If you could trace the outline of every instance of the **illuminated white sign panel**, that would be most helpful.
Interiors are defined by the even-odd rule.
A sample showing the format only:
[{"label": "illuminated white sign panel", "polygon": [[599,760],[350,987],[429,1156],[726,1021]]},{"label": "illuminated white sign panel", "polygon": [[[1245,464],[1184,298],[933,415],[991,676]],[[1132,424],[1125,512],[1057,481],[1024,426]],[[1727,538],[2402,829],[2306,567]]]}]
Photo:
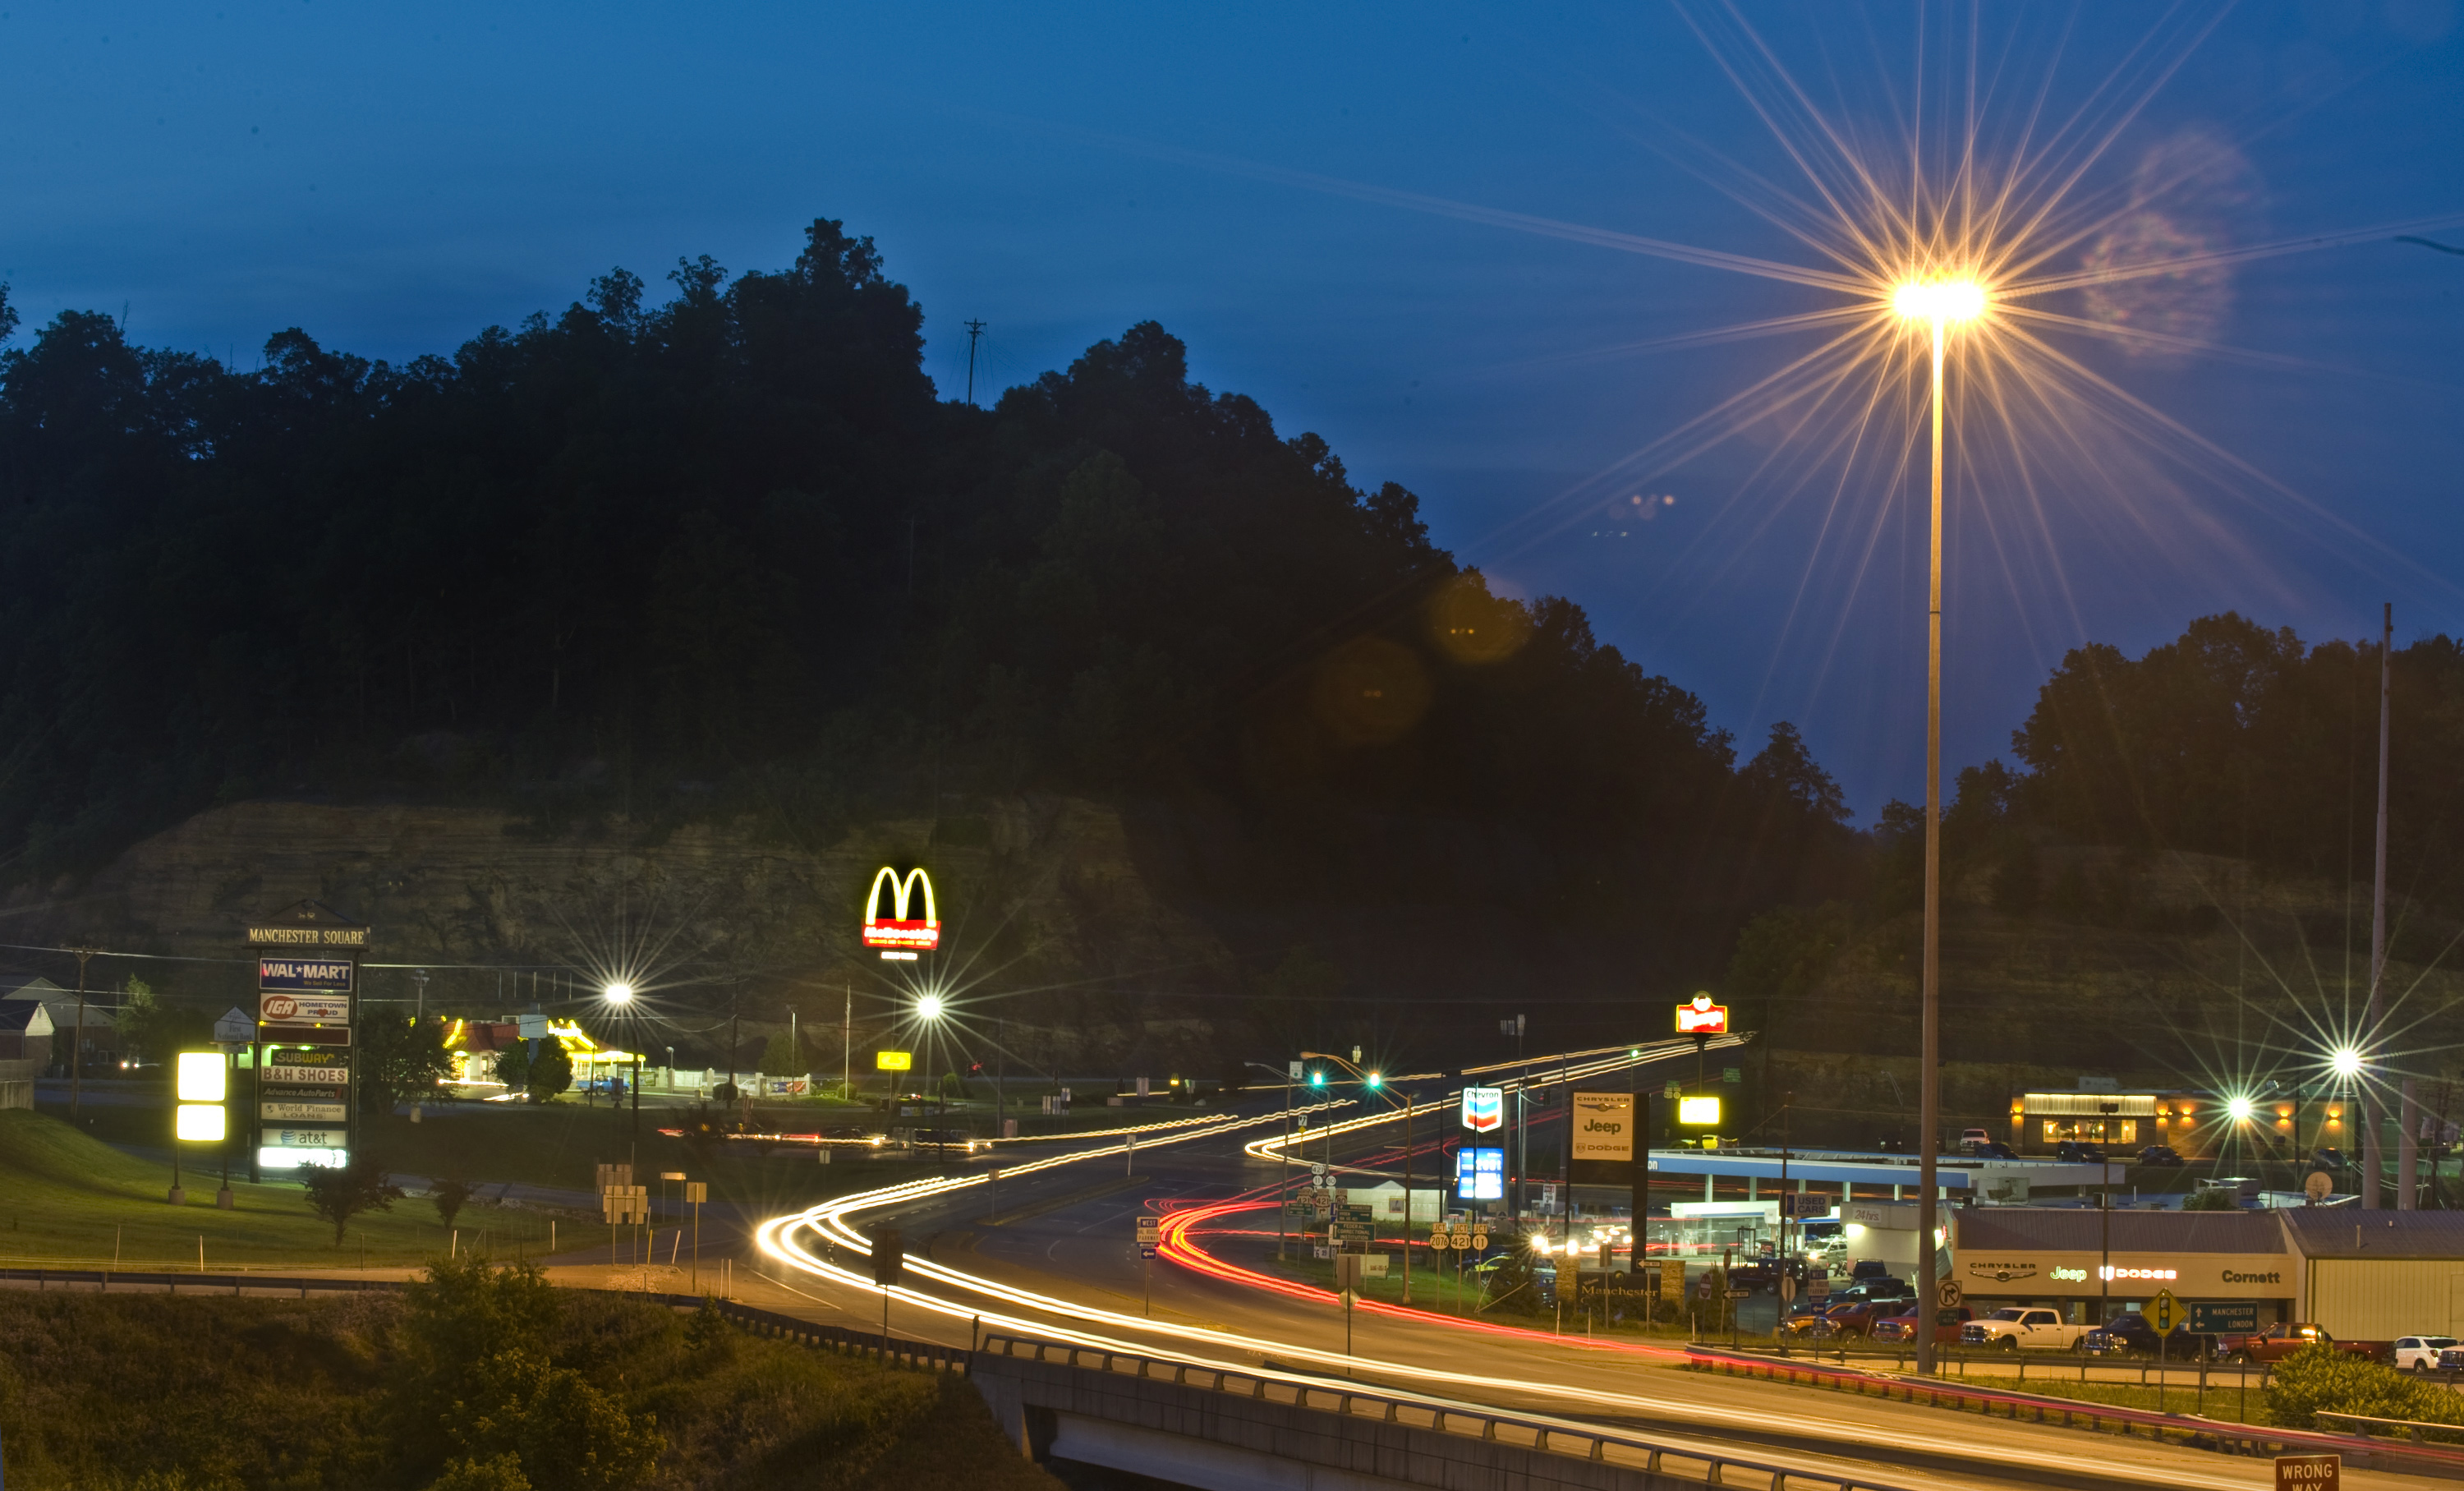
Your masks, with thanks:
[{"label": "illuminated white sign panel", "polygon": [[1633,1094],[1627,1093],[1573,1093],[1571,1098],[1572,1159],[1629,1163],[1634,1155]]},{"label": "illuminated white sign panel", "polygon": [[1467,1087],[1463,1090],[1461,1103],[1461,1125],[1477,1133],[1499,1132],[1503,1124],[1503,1089],[1494,1087]]}]

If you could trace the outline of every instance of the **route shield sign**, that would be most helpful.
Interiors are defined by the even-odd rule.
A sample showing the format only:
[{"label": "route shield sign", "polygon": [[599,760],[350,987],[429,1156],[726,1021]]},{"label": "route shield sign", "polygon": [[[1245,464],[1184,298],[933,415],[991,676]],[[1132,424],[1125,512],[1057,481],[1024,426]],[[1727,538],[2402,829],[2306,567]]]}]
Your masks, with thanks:
[{"label": "route shield sign", "polygon": [[2160,1335],[2169,1334],[2183,1319],[2184,1313],[2177,1299],[2167,1290],[2160,1290],[2143,1311],[2146,1323]]},{"label": "route shield sign", "polygon": [[1434,1251],[1442,1251],[1451,1245],[1449,1235],[1441,1229],[1432,1233],[1429,1241],[1430,1248]]},{"label": "route shield sign", "polygon": [[2255,1334],[2259,1329],[2257,1302],[2193,1302],[2188,1306],[2189,1330],[2201,1334]]}]

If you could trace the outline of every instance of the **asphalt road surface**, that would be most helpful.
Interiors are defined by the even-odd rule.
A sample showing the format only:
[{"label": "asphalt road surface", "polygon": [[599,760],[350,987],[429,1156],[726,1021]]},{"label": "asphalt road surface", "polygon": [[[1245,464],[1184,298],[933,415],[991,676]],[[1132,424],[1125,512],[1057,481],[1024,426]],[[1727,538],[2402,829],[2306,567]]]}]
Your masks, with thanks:
[{"label": "asphalt road surface", "polygon": [[[1683,1343],[1586,1343],[1549,1332],[1355,1310],[1351,1321],[1353,1360],[1347,1369],[1344,1311],[1328,1300],[1216,1276],[1173,1256],[1142,1261],[1134,1237],[1139,1215],[1266,1196],[1283,1168],[1243,1154],[1242,1143],[1274,1131],[1256,1127],[1167,1144],[1152,1140],[1000,1180],[997,1198],[982,1185],[852,1213],[857,1232],[898,1226],[912,1265],[889,1317],[894,1333],[957,1345],[970,1341],[972,1312],[1007,1317],[1022,1331],[1083,1332],[1210,1360],[1339,1376],[1500,1408],[1624,1427],[1786,1461],[1913,1486],[2151,1485],[2248,1488],[2273,1484],[2269,1463],[2134,1438],[1677,1369]],[[866,1259],[813,1227],[788,1227],[781,1235],[810,1251],[816,1269],[778,1256],[752,1258],[737,1273],[737,1294],[749,1302],[859,1328],[880,1328],[883,1297],[867,1283],[830,1275],[829,1264],[867,1276]],[[1230,1264],[1251,1266],[1274,1249],[1270,1209],[1192,1224],[1190,1242]],[[1065,1149],[1064,1146],[1009,1148],[953,1174],[977,1174]],[[1373,1132],[1338,1146],[1337,1164],[1355,1163],[1394,1148]],[[2431,1485],[2431,1479],[2348,1471],[2355,1486]]]}]

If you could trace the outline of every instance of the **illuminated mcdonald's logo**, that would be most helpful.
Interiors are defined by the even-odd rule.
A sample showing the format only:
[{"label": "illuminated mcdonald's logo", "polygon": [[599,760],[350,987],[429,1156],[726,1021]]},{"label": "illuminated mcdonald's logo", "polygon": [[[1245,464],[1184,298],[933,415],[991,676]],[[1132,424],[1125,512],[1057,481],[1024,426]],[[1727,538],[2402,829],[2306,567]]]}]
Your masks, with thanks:
[{"label": "illuminated mcdonald's logo", "polygon": [[[925,871],[919,867],[902,877],[892,868],[885,866],[877,872],[866,903],[863,935],[863,946],[883,949],[885,958],[936,949],[940,938],[932,884]],[[884,887],[891,892],[891,917],[881,916]],[[921,894],[921,919],[910,917],[918,890]]]}]

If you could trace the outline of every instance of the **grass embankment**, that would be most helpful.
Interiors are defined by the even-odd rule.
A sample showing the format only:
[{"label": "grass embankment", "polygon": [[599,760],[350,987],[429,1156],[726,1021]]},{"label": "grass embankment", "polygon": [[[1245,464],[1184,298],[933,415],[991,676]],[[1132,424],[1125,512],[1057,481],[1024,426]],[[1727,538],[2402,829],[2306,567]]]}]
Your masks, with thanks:
[{"label": "grass embankment", "polygon": [[[205,1234],[209,1268],[236,1264],[357,1265],[363,1232],[369,1266],[414,1264],[451,1246],[433,1206],[419,1196],[353,1221],[344,1249],[332,1249],[330,1227],[309,1215],[298,1187],[290,1181],[234,1185],[236,1212],[213,1209],[221,1164],[187,1157],[187,1207],[166,1208],[169,1164],[136,1159],[101,1141],[165,1147],[165,1107],[88,1104],[83,1128],[18,1109],[0,1115],[0,1259],[108,1260],[117,1225],[124,1267],[196,1266],[196,1236]],[[717,1210],[704,1209],[705,1253],[725,1246],[728,1204],[763,1217],[855,1191],[894,1184],[932,1172],[931,1166],[839,1151],[824,1166],[812,1148],[727,1142],[700,1145],[657,1133],[658,1116],[645,1109],[640,1141],[631,1138],[630,1115],[561,1102],[431,1108],[419,1124],[392,1115],[366,1124],[361,1153],[394,1174],[468,1180],[484,1189],[456,1217],[463,1248],[485,1242],[496,1256],[547,1252],[551,1237],[560,1253],[605,1247],[609,1235],[592,1208],[495,1207],[486,1188],[508,1181],[589,1194],[597,1164],[631,1161],[654,1197],[681,1192],[657,1177],[676,1171],[708,1184]]]},{"label": "grass embankment", "polygon": [[0,1432],[11,1491],[301,1491],[343,1485],[376,1491],[769,1491],[799,1487],[1050,1491],[1059,1484],[1020,1458],[964,1380],[886,1367],[749,1335],[712,1313],[690,1317],[640,1302],[551,1289],[534,1279],[464,1268],[414,1292],[317,1301],[0,1293]]},{"label": "grass embankment", "polygon": [[[0,1266],[94,1267],[112,1263],[132,1270],[197,1268],[202,1237],[206,1268],[317,1268],[414,1265],[449,1246],[432,1207],[414,1199],[353,1219],[341,1248],[335,1247],[331,1224],[312,1215],[297,1184],[233,1182],[234,1209],[214,1206],[220,1172],[186,1168],[186,1204],[168,1206],[169,1167],[134,1158],[51,1118],[23,1110],[0,1110]],[[546,1218],[490,1212],[487,1224],[505,1244],[543,1249],[549,1233]],[[605,1241],[605,1230],[593,1221],[585,1231],[565,1224],[559,1239],[568,1246]],[[475,1238],[476,1217],[464,1222],[466,1239]]]}]

